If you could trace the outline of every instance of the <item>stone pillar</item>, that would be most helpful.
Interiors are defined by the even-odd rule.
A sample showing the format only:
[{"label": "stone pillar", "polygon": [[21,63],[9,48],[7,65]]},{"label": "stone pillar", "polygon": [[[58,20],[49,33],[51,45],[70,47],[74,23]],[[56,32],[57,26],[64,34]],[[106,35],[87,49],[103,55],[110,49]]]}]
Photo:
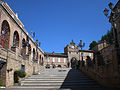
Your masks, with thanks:
[{"label": "stone pillar", "polygon": [[28,54],[28,47],[26,45],[26,54]]}]

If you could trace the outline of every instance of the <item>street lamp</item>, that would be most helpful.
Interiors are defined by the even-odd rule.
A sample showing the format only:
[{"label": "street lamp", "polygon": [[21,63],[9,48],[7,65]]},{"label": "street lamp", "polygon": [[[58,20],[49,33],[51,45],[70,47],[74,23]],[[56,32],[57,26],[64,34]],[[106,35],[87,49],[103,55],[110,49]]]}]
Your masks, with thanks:
[{"label": "street lamp", "polygon": [[112,4],[111,1],[108,5],[111,10],[114,8],[113,2]]},{"label": "street lamp", "polygon": [[[81,39],[78,45],[79,48],[80,46],[81,50],[81,54],[82,62],[82,66],[84,66],[83,56],[82,49],[85,45],[85,43],[82,44],[82,40]],[[79,55],[79,63],[80,61],[80,53]]]},{"label": "street lamp", "polygon": [[114,9],[114,5],[110,2],[108,5],[111,11],[110,16],[109,14],[109,10],[105,8],[104,13],[105,16],[109,19],[112,26],[113,31],[114,35],[115,51],[116,49],[117,60],[118,64],[120,64],[119,55],[119,47],[118,36],[117,29],[116,25],[117,27],[116,21],[117,19],[116,18],[120,12],[120,8],[119,10],[118,7],[115,7]]},{"label": "street lamp", "polygon": [[110,11],[106,8],[105,7],[104,14],[105,16],[109,18],[108,16],[109,12]]}]

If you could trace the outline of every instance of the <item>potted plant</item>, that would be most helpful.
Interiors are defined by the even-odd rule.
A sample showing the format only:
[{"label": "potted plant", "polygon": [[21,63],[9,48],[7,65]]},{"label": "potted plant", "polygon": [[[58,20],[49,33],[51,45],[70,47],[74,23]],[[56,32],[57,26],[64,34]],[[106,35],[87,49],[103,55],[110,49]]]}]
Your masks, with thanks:
[{"label": "potted plant", "polygon": [[0,87],[4,86],[4,85],[1,78],[0,79]]},{"label": "potted plant", "polygon": [[15,71],[14,72],[14,82],[17,86],[20,82],[20,78],[24,78],[26,75],[25,71],[19,70]]}]

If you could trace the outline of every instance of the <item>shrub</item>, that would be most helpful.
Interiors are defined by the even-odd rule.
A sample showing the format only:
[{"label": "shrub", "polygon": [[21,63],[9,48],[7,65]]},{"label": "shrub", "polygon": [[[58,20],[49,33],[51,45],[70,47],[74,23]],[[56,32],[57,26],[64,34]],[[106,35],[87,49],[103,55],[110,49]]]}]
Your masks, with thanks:
[{"label": "shrub", "polygon": [[4,86],[3,82],[0,81],[0,86]]},{"label": "shrub", "polygon": [[0,86],[4,86],[3,82],[2,82],[0,78]]},{"label": "shrub", "polygon": [[20,82],[18,81],[19,79],[17,78],[21,77],[19,78],[23,78],[27,75],[26,74],[25,72],[21,70],[18,70],[14,72],[14,82],[16,83]]}]

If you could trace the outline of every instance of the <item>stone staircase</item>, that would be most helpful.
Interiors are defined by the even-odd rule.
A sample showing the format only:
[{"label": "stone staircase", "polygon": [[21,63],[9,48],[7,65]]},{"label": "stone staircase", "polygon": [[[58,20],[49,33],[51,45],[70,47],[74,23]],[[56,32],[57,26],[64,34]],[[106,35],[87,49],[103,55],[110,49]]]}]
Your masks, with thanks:
[{"label": "stone staircase", "polygon": [[68,68],[66,69],[62,69],[58,68],[60,69],[45,69],[44,71],[40,72],[36,75],[32,75],[32,76],[25,79],[26,80],[21,81],[21,86],[13,87],[16,88],[32,88],[47,89],[63,89],[72,90],[76,88],[76,89],[81,88],[100,88],[100,86],[93,80],[88,78],[88,77],[78,70]]},{"label": "stone staircase", "polygon": [[38,75],[34,75],[25,79],[24,81],[21,81],[21,85],[22,87],[37,88],[60,88],[66,77],[68,72],[69,72],[70,69],[46,69],[42,72],[39,72]]}]

